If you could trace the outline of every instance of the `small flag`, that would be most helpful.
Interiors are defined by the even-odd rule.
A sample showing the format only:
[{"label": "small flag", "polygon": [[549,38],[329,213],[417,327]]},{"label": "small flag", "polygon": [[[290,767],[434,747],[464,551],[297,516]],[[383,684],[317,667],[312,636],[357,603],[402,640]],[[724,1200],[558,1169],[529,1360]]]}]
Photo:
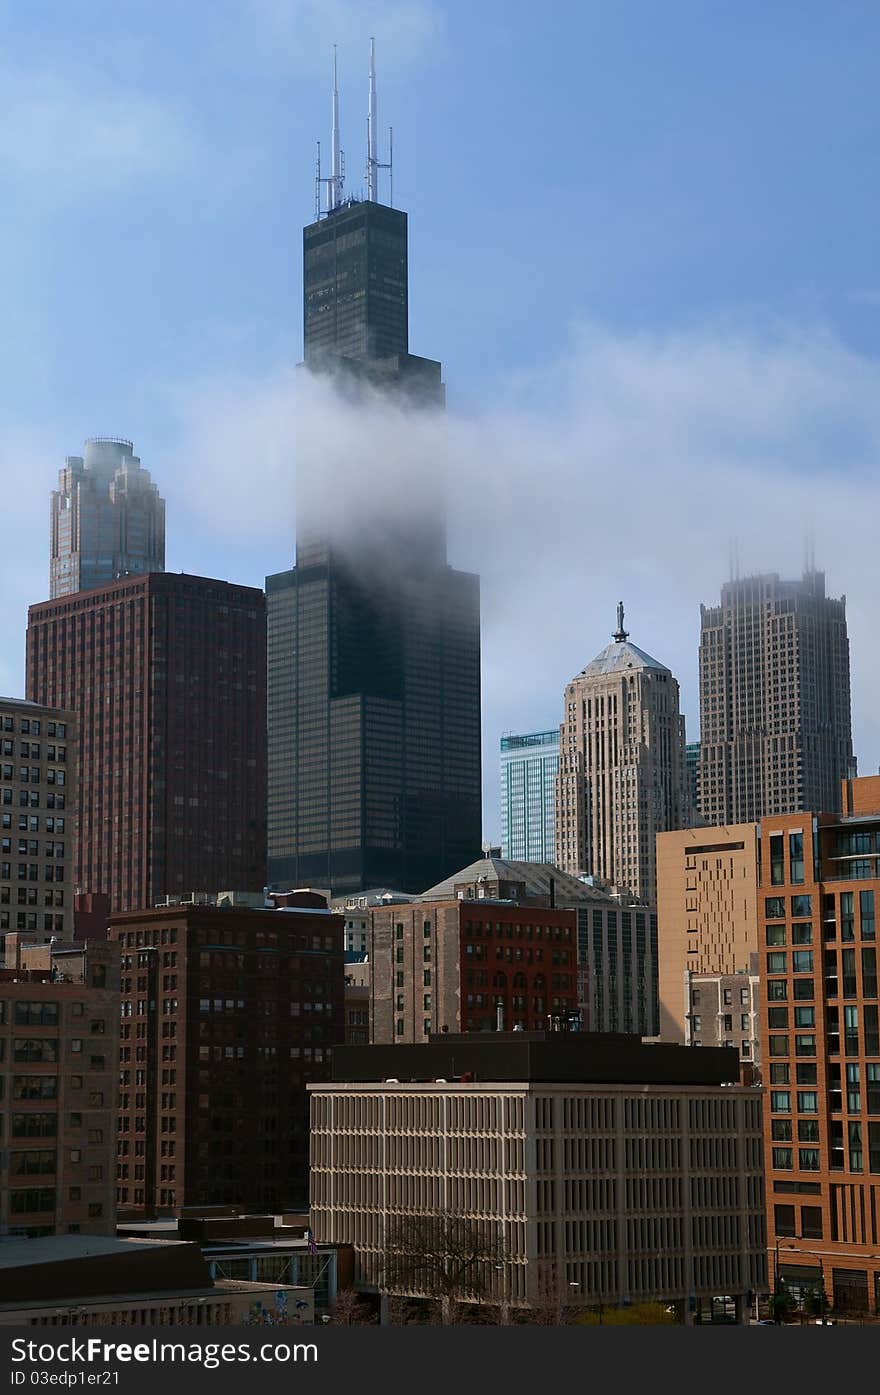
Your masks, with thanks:
[{"label": "small flag", "polygon": [[313,1255],[317,1253],[317,1244],[315,1239],[314,1232],[309,1228],[306,1233],[308,1248],[308,1252]]}]

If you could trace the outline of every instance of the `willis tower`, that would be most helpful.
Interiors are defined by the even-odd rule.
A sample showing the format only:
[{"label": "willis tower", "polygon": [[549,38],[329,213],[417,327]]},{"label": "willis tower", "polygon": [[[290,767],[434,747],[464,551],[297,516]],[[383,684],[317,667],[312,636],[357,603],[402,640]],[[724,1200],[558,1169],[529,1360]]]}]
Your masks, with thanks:
[{"label": "willis tower", "polygon": [[[321,477],[325,497],[340,504],[314,508],[300,484],[295,567],[266,579],[268,619],[269,884],[328,887],[337,895],[384,887],[419,893],[481,855],[480,653],[479,578],[448,566],[442,473],[420,452],[419,418],[443,410],[441,363],[409,354],[407,215],[378,201],[376,130],[375,65],[371,54],[366,199],[344,195],[334,59],[332,173],[318,182],[317,219],[304,229],[304,370],[333,388],[338,412],[387,410],[380,447],[394,456],[398,478],[393,501],[372,494],[369,472],[375,469],[375,441],[360,461],[309,460],[306,473]],[[352,508],[346,480],[356,480],[360,504]]]}]

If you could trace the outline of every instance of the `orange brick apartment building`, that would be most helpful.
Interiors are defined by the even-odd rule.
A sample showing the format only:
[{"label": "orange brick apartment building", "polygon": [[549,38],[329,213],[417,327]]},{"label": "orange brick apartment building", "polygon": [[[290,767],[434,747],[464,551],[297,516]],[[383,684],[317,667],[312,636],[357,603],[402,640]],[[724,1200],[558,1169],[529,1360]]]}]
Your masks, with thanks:
[{"label": "orange brick apartment building", "polygon": [[761,823],[759,903],[762,945],[762,1052],[765,1064],[765,1136],[769,1241],[773,1264],[790,1289],[822,1287],[836,1310],[877,1311],[880,1306],[880,1026],[878,1022],[876,916],[880,893],[880,776],[844,781],[843,814],[800,814],[767,819]]},{"label": "orange brick apartment building", "polygon": [[[765,1094],[765,1139],[770,1270],[794,1293],[823,1290],[837,1311],[880,1312],[880,1033],[875,919],[880,902],[880,776],[843,781],[842,814],[825,812],[772,815],[754,823],[670,832],[658,837],[658,899],[661,1032],[664,1038],[706,1046],[729,1030],[743,1061],[759,1059]],[[703,975],[734,975],[745,986],[756,962],[759,988],[748,1010],[758,1024],[753,1039],[744,1001],[717,1002],[703,990]]]}]

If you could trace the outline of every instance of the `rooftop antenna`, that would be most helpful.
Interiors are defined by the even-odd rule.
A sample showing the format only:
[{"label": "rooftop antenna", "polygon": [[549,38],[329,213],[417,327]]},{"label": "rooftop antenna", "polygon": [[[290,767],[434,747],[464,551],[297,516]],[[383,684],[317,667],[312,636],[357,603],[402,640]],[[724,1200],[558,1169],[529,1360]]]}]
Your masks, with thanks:
[{"label": "rooftop antenna", "polygon": [[[331,106],[331,173],[328,177],[321,174],[321,144],[317,141],[315,206],[316,222],[323,214],[331,212],[343,203],[344,171],[344,153],[341,148],[339,126],[339,108],[337,70],[337,46],[333,45],[333,76]],[[327,209],[322,209],[322,190],[327,185]]]},{"label": "rooftop antenna", "polygon": [[628,633],[624,628],[624,604],[622,600],[617,604],[617,621],[618,627],[613,636],[614,641],[622,644],[628,637]]},{"label": "rooftop antenna", "polygon": [[378,157],[378,116],[375,59],[375,39],[371,37],[369,84],[369,100],[367,124],[367,163],[366,176],[368,201],[379,202],[378,176],[380,170],[387,169],[389,173],[389,205],[393,207],[393,131],[389,126],[389,158],[387,163],[380,161]]},{"label": "rooftop antenna", "polygon": [[333,45],[332,131],[331,138],[331,158],[332,170],[328,202],[329,209],[332,210],[342,202],[343,180],[343,157],[340,144],[339,117],[339,103],[337,73],[337,46]]},{"label": "rooftop antenna", "polygon": [[816,571],[815,554],[815,536],[812,528],[808,528],[805,535],[805,573],[810,574]]},{"label": "rooftop antenna", "polygon": [[367,125],[367,184],[369,201],[377,201],[377,166],[378,162],[377,147],[377,105],[375,59],[375,39],[371,37],[370,48],[369,99]]}]

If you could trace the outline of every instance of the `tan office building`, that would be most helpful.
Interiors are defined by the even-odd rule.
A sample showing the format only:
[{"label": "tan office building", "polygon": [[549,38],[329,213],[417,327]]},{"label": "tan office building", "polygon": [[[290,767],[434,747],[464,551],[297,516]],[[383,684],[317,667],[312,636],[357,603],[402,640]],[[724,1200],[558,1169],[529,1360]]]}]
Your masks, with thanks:
[{"label": "tan office building", "polygon": [[655,904],[655,837],[662,830],[680,828],[686,819],[684,720],[679,711],[679,685],[669,669],[629,642],[620,605],[614,639],[565,689],[565,715],[560,730],[559,769],[556,788],[556,865],[574,875],[590,874],[614,886],[627,888],[642,900]]},{"label": "tan office building", "polygon": [[697,828],[659,834],[657,838],[657,896],[660,1032],[663,1041],[684,1042],[694,1036],[687,1026],[689,975],[734,975],[749,970],[751,959],[759,949],[757,898],[759,844],[757,824],[742,824],[728,827]]},{"label": "tan office building", "polygon": [[321,1242],[354,1244],[357,1285],[429,1297],[417,1287],[396,1287],[386,1261],[402,1219],[416,1215],[467,1217],[485,1238],[489,1255],[473,1289],[488,1303],[531,1306],[560,1291],[588,1305],[649,1301],[676,1303],[686,1312],[728,1294],[742,1314],[747,1293],[767,1291],[760,1091],[728,1086],[739,1074],[735,1052],[642,1045],[636,1037],[565,1032],[439,1036],[426,1045],[336,1048],[333,1083],[312,1086],[312,1227]]}]

